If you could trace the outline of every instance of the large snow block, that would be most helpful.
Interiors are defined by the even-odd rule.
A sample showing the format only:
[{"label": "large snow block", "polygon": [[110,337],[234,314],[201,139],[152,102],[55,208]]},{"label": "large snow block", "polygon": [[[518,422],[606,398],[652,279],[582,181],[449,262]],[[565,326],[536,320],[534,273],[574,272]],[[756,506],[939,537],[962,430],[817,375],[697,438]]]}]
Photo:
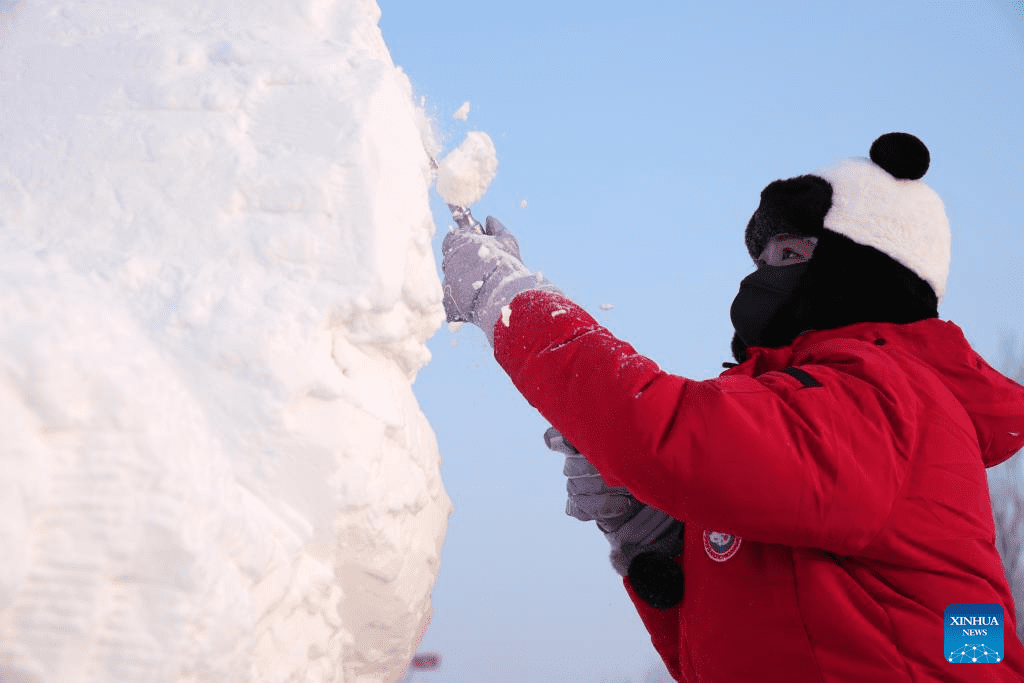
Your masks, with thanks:
[{"label": "large snow block", "polygon": [[377,25],[379,10],[373,0],[76,0],[29,2],[0,0],[0,415],[0,681],[23,683],[393,681],[401,676],[431,616],[430,597],[451,505],[440,480],[437,444],[410,387],[429,357],[425,343],[443,321],[440,285],[431,248],[430,169],[408,80],[392,62]]}]

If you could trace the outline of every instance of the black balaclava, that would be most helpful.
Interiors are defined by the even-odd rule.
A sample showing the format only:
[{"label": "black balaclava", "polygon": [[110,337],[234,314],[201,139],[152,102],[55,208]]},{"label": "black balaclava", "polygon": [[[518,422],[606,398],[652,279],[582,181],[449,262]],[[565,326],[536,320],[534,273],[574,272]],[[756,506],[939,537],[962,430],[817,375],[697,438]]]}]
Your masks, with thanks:
[{"label": "black balaclava", "polygon": [[[743,279],[730,311],[735,333],[732,343],[732,352],[738,363],[746,359],[746,348],[750,346],[779,347],[787,344],[808,328],[809,322],[800,318],[796,300],[800,292],[806,290],[805,281],[814,255],[809,262],[776,267],[758,263],[757,270]],[[794,237],[819,237],[824,232],[823,221],[831,205],[832,189],[828,182],[817,176],[805,175],[771,183],[762,191],[760,204],[748,223],[745,235],[746,246],[753,259],[757,258],[771,239],[784,233]]]},{"label": "black balaclava", "polygon": [[741,281],[739,292],[732,303],[730,314],[737,336],[744,346],[779,346],[788,343],[789,331],[800,326],[800,322],[794,318],[796,310],[790,301],[799,288],[801,280],[807,271],[809,262],[799,264],[776,266],[760,264],[756,270]]}]

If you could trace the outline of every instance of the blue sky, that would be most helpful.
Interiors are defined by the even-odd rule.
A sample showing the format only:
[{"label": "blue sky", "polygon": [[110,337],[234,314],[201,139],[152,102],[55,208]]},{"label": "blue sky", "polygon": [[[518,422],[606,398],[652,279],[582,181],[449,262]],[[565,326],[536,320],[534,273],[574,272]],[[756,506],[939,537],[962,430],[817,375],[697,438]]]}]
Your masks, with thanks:
[{"label": "blue sky", "polygon": [[[917,134],[931,149],[932,165],[925,179],[944,199],[953,230],[953,258],[947,295],[939,315],[960,325],[982,355],[999,366],[1001,337],[1014,333],[1024,340],[1024,238],[1024,2],[716,2],[580,3],[380,0],[382,32],[396,64],[405,69],[449,150],[470,130],[484,130],[495,140],[500,164],[492,189],[472,210],[479,217],[497,215],[518,236],[526,264],[540,271],[615,332],[668,371],[699,379],[715,376],[729,357],[729,307],[740,280],[752,267],[743,245],[743,230],[763,187],[772,180],[806,173],[842,158],[865,155],[877,135],[897,129]],[[434,596],[435,617],[420,649],[442,653],[442,670],[415,679],[440,683],[641,680],[657,657],[607,558],[607,543],[594,527],[566,517],[562,459],[542,445],[545,422],[526,404],[494,361],[481,332],[469,326],[454,334],[443,328],[429,343],[435,360],[420,373],[414,389],[442,447],[444,481],[455,504]],[[450,220],[444,204],[435,197],[436,250]],[[467,123],[450,117],[467,99],[472,105]]]}]

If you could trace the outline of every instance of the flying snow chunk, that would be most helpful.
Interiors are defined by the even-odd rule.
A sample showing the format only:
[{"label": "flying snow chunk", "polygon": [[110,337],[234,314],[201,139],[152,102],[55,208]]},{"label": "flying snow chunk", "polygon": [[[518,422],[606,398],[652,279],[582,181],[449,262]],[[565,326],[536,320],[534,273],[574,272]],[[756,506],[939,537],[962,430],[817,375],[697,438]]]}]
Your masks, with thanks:
[{"label": "flying snow chunk", "polygon": [[613,304],[606,303],[599,306],[600,310],[605,311],[611,310],[614,308],[614,304]]},{"label": "flying snow chunk", "polygon": [[495,147],[490,137],[485,132],[473,131],[468,133],[462,144],[441,160],[437,170],[437,191],[447,203],[458,206],[469,206],[482,198],[496,174],[498,163]]},{"label": "flying snow chunk", "polygon": [[528,204],[526,199],[524,198],[525,199],[521,199],[519,206],[523,209],[527,208]]},{"label": "flying snow chunk", "polygon": [[470,110],[470,102],[466,100],[460,107],[452,116],[453,119],[465,121],[468,119],[468,115]]}]

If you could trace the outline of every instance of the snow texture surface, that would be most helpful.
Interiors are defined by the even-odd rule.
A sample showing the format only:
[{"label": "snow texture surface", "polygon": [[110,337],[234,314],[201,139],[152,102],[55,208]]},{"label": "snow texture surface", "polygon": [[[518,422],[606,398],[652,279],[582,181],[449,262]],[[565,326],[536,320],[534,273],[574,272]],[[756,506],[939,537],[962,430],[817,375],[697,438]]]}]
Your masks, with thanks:
[{"label": "snow texture surface", "polygon": [[485,132],[473,131],[467,134],[463,142],[440,161],[437,171],[437,190],[446,202],[453,205],[466,207],[478,201],[485,194],[497,171],[498,162],[495,147],[492,140]]},{"label": "snow texture surface", "polygon": [[430,167],[408,79],[393,64],[378,27],[379,9],[373,0],[120,0],[0,1],[0,412],[4,417],[0,473],[0,680],[10,683],[393,681],[401,676],[431,616],[430,597],[451,505],[440,479],[436,440],[410,389],[417,372],[430,358],[424,343],[442,324],[441,290],[431,249]]}]

